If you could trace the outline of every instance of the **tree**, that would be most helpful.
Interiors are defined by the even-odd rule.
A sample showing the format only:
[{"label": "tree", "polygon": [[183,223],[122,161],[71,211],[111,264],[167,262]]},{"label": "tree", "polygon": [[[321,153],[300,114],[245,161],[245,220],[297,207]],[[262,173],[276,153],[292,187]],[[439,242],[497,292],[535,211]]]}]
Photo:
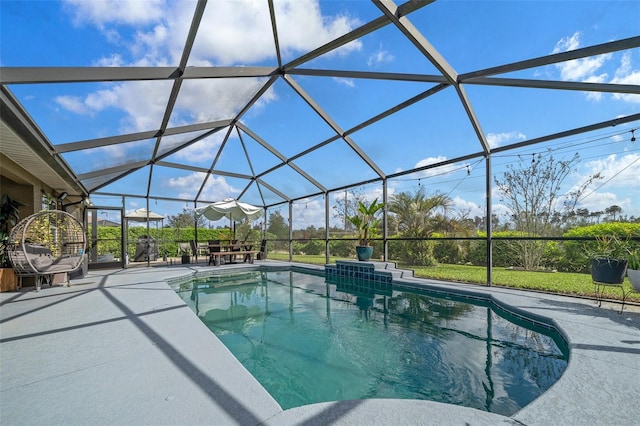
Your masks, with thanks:
[{"label": "tree", "polygon": [[414,194],[404,192],[392,195],[388,208],[394,215],[400,234],[406,238],[416,238],[416,241],[409,241],[402,243],[398,254],[406,262],[417,265],[435,265],[435,259],[433,255],[433,241],[420,241],[419,239],[431,237],[434,232],[446,229],[447,222],[446,214],[451,205],[451,199],[444,194],[437,192],[433,196],[428,196],[424,187],[420,187]]},{"label": "tree", "polygon": [[622,212],[622,208],[620,206],[616,205],[611,205],[613,206],[608,207],[605,209],[605,213],[610,216],[611,220],[615,222],[616,221],[616,217],[617,213],[618,215]]},{"label": "tree", "polygon": [[413,237],[429,237],[433,232],[438,230],[438,225],[442,225],[444,216],[451,206],[451,199],[444,194],[437,192],[432,196],[427,196],[426,191],[424,187],[420,187],[414,194],[404,192],[393,195],[389,204],[389,211],[395,214],[398,224],[399,231],[405,236],[410,235]]},{"label": "tree", "polygon": [[[194,211],[183,208],[182,212],[176,215],[169,215],[167,219],[168,226],[174,228],[190,228],[194,227],[196,219]],[[197,226],[200,228],[205,228],[205,220],[203,216],[200,216],[197,220]]]},{"label": "tree", "polygon": [[[579,153],[567,160],[556,160],[550,153],[546,155],[539,154],[529,161],[520,155],[517,164],[509,164],[501,179],[495,177],[495,183],[501,195],[501,200],[509,210],[516,230],[522,232],[526,237],[549,236],[559,232],[555,223],[556,213],[560,208],[560,213],[574,210],[581,196],[594,180],[602,178],[599,174],[589,177],[585,182],[570,192],[562,193],[562,185],[567,176],[574,171],[574,167],[579,161]],[[521,264],[526,269],[534,269],[539,267],[544,254],[545,244],[539,241],[520,240],[513,246],[519,251]],[[581,215],[580,209],[576,214]]]},{"label": "tree", "polygon": [[269,216],[267,227],[267,232],[274,235],[280,239],[288,239],[289,233],[289,227],[285,220],[280,211],[273,211]]},{"label": "tree", "polygon": [[360,202],[365,200],[362,188],[352,188],[352,189],[344,191],[344,197],[336,197],[335,205],[333,207],[333,217],[339,219],[344,225],[344,231],[351,230],[348,218],[356,214]]}]

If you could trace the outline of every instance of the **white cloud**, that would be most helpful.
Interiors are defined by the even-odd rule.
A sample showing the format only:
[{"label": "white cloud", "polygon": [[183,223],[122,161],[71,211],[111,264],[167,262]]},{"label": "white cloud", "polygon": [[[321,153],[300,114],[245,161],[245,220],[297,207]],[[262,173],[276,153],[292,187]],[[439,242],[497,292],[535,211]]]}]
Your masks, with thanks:
[{"label": "white cloud", "polygon": [[123,160],[127,159],[127,151],[123,145],[110,145],[97,148],[93,151],[91,153],[92,158],[98,158],[102,160],[95,160],[96,164],[101,162],[106,165],[107,164],[104,160],[108,159],[109,166],[113,166],[117,164],[121,164]]},{"label": "white cloud", "polygon": [[[582,58],[559,63],[555,65],[559,70],[563,80],[580,81],[585,81],[601,68],[606,61],[612,57],[611,53],[592,57]],[[580,39],[583,33],[577,32],[571,36],[563,38],[557,43],[552,53],[557,53],[574,50],[580,48]],[[603,74],[599,77],[603,82],[607,74]]]},{"label": "white cloud", "polygon": [[112,54],[112,55],[100,58],[93,62],[93,66],[102,67],[118,67],[125,66],[125,62],[120,54]]},{"label": "white cloud", "polygon": [[517,141],[521,141],[526,139],[526,135],[520,132],[512,132],[492,133],[488,133],[486,136],[490,148],[495,148],[503,145],[506,143],[512,143]]},{"label": "white cloud", "polygon": [[458,196],[457,196],[452,199],[452,209],[463,214],[468,212],[468,216],[472,218],[476,216],[483,217],[485,216],[486,210],[485,208],[472,201],[466,200]]},{"label": "white cloud", "polygon": [[[129,58],[125,59],[122,53],[106,55],[93,61],[94,66],[165,66],[178,64],[195,7],[195,2],[137,1],[93,1],[69,0],[64,3],[76,22],[85,25],[93,25],[100,30],[108,41],[128,48]],[[189,61],[190,65],[210,66],[234,64],[246,62],[256,63],[275,58],[274,43],[271,34],[267,2],[245,1],[209,2]],[[63,108],[74,113],[92,116],[109,108],[118,109],[125,113],[115,134],[159,129],[173,82],[136,81],[115,84],[82,96],[59,96],[55,101]],[[253,78],[231,80],[184,81],[172,115],[170,126],[233,118],[264,83],[265,79]],[[297,53],[309,50],[353,29],[360,21],[345,15],[323,16],[318,1],[287,0],[276,2],[279,41],[283,51]],[[267,104],[279,98],[272,86],[250,110],[256,114]],[[189,147],[185,155],[209,155],[212,145],[202,141]],[[362,48],[359,41],[340,48],[340,55]],[[121,155],[120,151],[114,149],[106,152]],[[342,79],[341,83],[349,85],[352,81]],[[136,25],[134,32],[125,27]]]},{"label": "white cloud", "polygon": [[325,221],[325,216],[324,201],[322,198],[318,199],[310,199],[306,198],[295,202],[292,207],[293,229],[304,229],[312,225],[316,227],[324,227]]},{"label": "white cloud", "polygon": [[607,73],[603,73],[599,75],[594,74],[604,65],[604,63],[612,57],[612,54],[605,54],[594,57],[578,59],[572,60],[555,65],[560,71],[561,77],[563,80],[576,81],[588,81],[601,82],[605,81],[608,77]]},{"label": "white cloud", "polygon": [[[409,174],[404,179],[423,179],[432,177],[445,175],[461,168],[460,164],[447,164],[441,166],[428,169]],[[437,157],[428,157],[420,160],[415,164],[414,168],[419,168],[443,162],[447,160],[447,156],[439,156]],[[396,172],[400,172],[401,170],[397,168]]]},{"label": "white cloud", "polygon": [[350,87],[355,87],[355,83],[353,79],[333,77],[333,80],[340,84]]},{"label": "white cloud", "polygon": [[[199,190],[205,178],[205,173],[194,172],[183,176],[169,178],[165,181],[165,185],[169,188],[171,188],[173,193],[178,192],[177,198],[182,198],[193,199]],[[220,182],[215,182],[220,184],[219,190],[222,190],[222,188],[226,183],[223,178],[210,178],[206,189],[211,187],[211,181],[219,179],[222,181]],[[210,195],[208,191],[206,195]]]},{"label": "white cloud", "polygon": [[640,154],[634,153],[630,153],[618,158],[617,154],[612,154],[604,158],[590,161],[585,164],[585,169],[589,175],[600,172],[603,177],[603,182],[610,182],[616,186],[622,186],[628,188],[637,188],[640,192]]},{"label": "white cloud", "polygon": [[106,108],[118,106],[118,96],[114,90],[101,90],[88,94],[84,99],[78,96],[69,96],[67,95],[59,96],[54,99],[56,103],[66,110],[83,115],[93,115],[97,112],[103,111]]},{"label": "white cloud", "polygon": [[[607,75],[608,74],[602,74],[598,76],[591,76],[585,79],[584,78],[584,82],[595,83],[604,83],[606,79]],[[589,99],[597,102],[601,100],[603,96],[603,92],[587,92],[586,95],[587,99]]]},{"label": "white cloud", "polygon": [[[182,86],[180,94],[177,101],[172,124],[176,125],[180,124],[211,121],[234,118],[240,110],[255,94],[264,83],[265,79],[259,78],[244,78],[240,79],[220,79],[185,81]],[[272,90],[262,102],[277,98]],[[175,116],[183,117],[183,123],[175,122]]]},{"label": "white cloud", "polygon": [[[626,52],[622,57],[620,66],[616,71],[615,75],[611,82],[617,84],[640,85],[640,69],[636,70],[632,70],[632,63],[631,52]],[[617,93],[612,96],[616,99],[622,100],[627,102],[640,103],[640,95],[634,94],[621,94]]]},{"label": "white cloud", "polygon": [[227,181],[224,177],[211,175],[206,184],[201,195],[201,199],[216,200],[222,200],[228,198],[235,198],[239,195],[240,190],[229,183]]},{"label": "white cloud", "polygon": [[86,105],[80,97],[74,96],[64,95],[66,96],[57,96],[54,100],[57,104],[61,106],[62,108],[80,115],[92,115],[93,111]]},{"label": "white cloud", "polygon": [[209,168],[217,151],[222,141],[224,133],[218,132],[187,147],[176,152],[175,157],[180,159],[187,160],[195,164],[202,164]]},{"label": "white cloud", "polygon": [[[492,204],[492,214],[496,215],[499,219],[501,223],[506,223],[511,221],[511,210],[504,204],[497,201],[500,200],[499,195],[494,198],[494,202]],[[483,213],[482,217],[486,216]],[[496,191],[491,191],[494,192]]]},{"label": "white cloud", "polygon": [[[635,85],[640,84],[640,69],[633,69],[631,51],[626,51],[622,56],[619,67],[615,69],[613,78],[604,68],[614,57],[614,53],[610,53],[568,61],[556,64],[555,67],[560,71],[560,76],[563,80],[599,83],[624,84]],[[563,38],[558,42],[552,52],[557,53],[578,49],[581,45],[581,41],[582,33],[576,32],[572,36]],[[636,103],[640,103],[640,95],[634,94],[627,94],[615,93],[610,95],[615,99],[627,102]],[[603,97],[603,93],[599,92],[588,92],[586,98],[596,101],[600,101]]]},{"label": "white cloud", "polygon": [[124,110],[125,115],[120,124],[119,133],[143,131],[158,129],[165,110],[172,82],[168,81],[155,82],[149,81],[141,82],[126,82],[112,85],[109,89],[98,90],[90,93],[83,98],[76,96],[59,96],[55,98],[55,102],[66,110],[79,114],[92,116],[109,108]]},{"label": "white cloud", "polygon": [[100,90],[90,94],[86,97],[84,101],[86,105],[94,111],[101,111],[107,108],[112,107],[118,106],[119,96],[114,91],[108,90]]},{"label": "white cloud", "polygon": [[617,205],[621,207],[623,211],[623,214],[626,214],[626,207],[630,207],[630,200],[623,200],[619,199],[618,195],[612,192],[600,191],[601,192],[596,192],[590,195],[586,198],[578,203],[577,208],[586,208],[591,212],[604,211],[608,206]]},{"label": "white cloud", "polygon": [[131,132],[144,131],[158,129],[166,108],[166,103],[170,93],[172,82],[168,81],[143,81],[139,82],[126,82],[113,87],[114,105],[126,112],[126,118],[122,121],[121,130],[124,132]]},{"label": "white cloud", "polygon": [[[237,2],[210,2],[204,15],[201,28],[215,28],[215,31],[200,31],[193,50],[194,59],[206,60],[219,65],[250,63],[276,58],[275,46],[268,11],[268,3],[255,1]],[[311,50],[355,28],[360,22],[346,15],[323,16],[321,12],[319,2],[314,0],[288,0],[274,2],[279,45],[285,58],[294,54]],[[361,48],[361,42],[355,41],[338,49],[337,54],[347,54]]]},{"label": "white cloud", "polygon": [[418,168],[445,161],[447,160],[447,156],[439,156],[437,157],[428,157],[420,160],[416,163],[415,168]]},{"label": "white cloud", "polygon": [[383,50],[381,46],[377,51],[373,52],[369,57],[366,64],[370,67],[374,67],[380,64],[392,62],[395,59],[393,55],[386,50]]},{"label": "white cloud", "polygon": [[554,54],[566,51],[575,50],[581,46],[579,40],[581,36],[581,32],[576,32],[571,36],[565,37],[558,41],[552,52]]},{"label": "white cloud", "polygon": [[102,28],[107,24],[118,23],[116,24],[134,25],[147,23],[155,21],[161,18],[166,13],[166,4],[165,0],[147,0],[143,1],[135,0],[65,0],[65,6],[73,15],[75,25],[80,25],[90,23]]},{"label": "white cloud", "polygon": [[587,208],[591,211],[601,211],[614,204],[623,208],[623,214],[639,216],[640,212],[632,200],[640,191],[640,154],[630,153],[619,157],[615,154],[599,159],[586,162],[579,170],[579,175],[574,177],[575,184],[572,190],[576,188],[590,176],[600,172],[602,179],[595,182],[585,194],[577,206]]}]

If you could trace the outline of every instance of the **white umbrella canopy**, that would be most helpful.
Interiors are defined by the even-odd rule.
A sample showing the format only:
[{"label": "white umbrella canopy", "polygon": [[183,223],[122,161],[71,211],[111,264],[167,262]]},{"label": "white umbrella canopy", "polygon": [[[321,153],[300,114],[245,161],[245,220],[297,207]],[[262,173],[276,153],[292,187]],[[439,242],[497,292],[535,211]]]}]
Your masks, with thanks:
[{"label": "white umbrella canopy", "polygon": [[145,222],[162,221],[165,217],[159,214],[149,211],[145,208],[140,208],[126,215],[125,214],[125,219],[138,222]]},{"label": "white umbrella canopy", "polygon": [[233,221],[238,221],[244,219],[252,220],[262,216],[262,208],[251,205],[234,199],[229,198],[224,200],[200,207],[196,208],[195,212],[198,217],[203,216],[210,220],[215,221],[226,217]]},{"label": "white umbrella canopy", "polygon": [[[136,210],[135,210],[124,216],[126,220],[127,232],[128,235],[128,226],[129,221],[136,222],[140,222],[147,223],[147,229],[151,222],[156,222],[156,228],[159,221],[163,223],[165,217],[155,212],[149,211],[145,208],[141,208]],[[164,246],[164,226],[162,226],[162,253],[165,253]]]}]

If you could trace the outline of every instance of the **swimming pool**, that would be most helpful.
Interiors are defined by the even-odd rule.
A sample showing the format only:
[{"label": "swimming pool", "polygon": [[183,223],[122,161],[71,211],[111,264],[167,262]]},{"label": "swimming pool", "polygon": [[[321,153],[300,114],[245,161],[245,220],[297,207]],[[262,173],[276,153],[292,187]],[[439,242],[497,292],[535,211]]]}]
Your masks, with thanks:
[{"label": "swimming pool", "polygon": [[436,295],[423,291],[394,291],[387,294],[375,294],[344,280],[336,285],[326,283],[323,276],[295,271],[250,270],[241,272],[217,274],[209,278],[187,281],[174,288],[181,297],[279,403],[285,409],[317,402],[369,398],[423,399],[461,405],[509,416],[532,401],[559,379],[567,365],[567,351],[558,333],[551,329],[522,321],[480,300],[473,300],[453,295]]}]

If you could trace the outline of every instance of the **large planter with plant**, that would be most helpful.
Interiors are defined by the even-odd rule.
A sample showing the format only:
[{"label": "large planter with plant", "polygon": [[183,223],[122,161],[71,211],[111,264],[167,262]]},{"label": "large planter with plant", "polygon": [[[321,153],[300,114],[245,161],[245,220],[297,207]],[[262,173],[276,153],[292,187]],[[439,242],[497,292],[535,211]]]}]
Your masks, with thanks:
[{"label": "large planter with plant", "polygon": [[632,287],[635,291],[640,292],[640,249],[636,249],[630,253],[628,260],[627,275],[629,280]]},{"label": "large planter with plant", "polygon": [[629,251],[629,241],[621,239],[614,235],[612,236],[605,236],[597,237],[597,242],[595,251],[591,255],[591,260],[590,269],[593,282],[605,284],[622,284],[626,273],[628,261],[627,258]]},{"label": "large planter with plant", "polygon": [[373,248],[370,244],[370,239],[375,237],[381,219],[378,217],[380,210],[384,207],[384,203],[378,203],[376,199],[370,204],[359,200],[357,211],[355,215],[348,217],[349,222],[356,227],[358,238],[358,244],[356,247],[356,253],[359,261],[365,261],[371,259],[373,252]]},{"label": "large planter with plant", "polygon": [[595,258],[591,260],[591,271],[592,281],[605,284],[619,284],[623,283],[626,271],[627,271],[627,259],[603,258]]},{"label": "large planter with plant", "polygon": [[0,291],[15,291],[17,284],[17,278],[10,262],[8,250],[9,250],[9,232],[20,219],[19,210],[24,204],[5,194],[0,201]]}]

